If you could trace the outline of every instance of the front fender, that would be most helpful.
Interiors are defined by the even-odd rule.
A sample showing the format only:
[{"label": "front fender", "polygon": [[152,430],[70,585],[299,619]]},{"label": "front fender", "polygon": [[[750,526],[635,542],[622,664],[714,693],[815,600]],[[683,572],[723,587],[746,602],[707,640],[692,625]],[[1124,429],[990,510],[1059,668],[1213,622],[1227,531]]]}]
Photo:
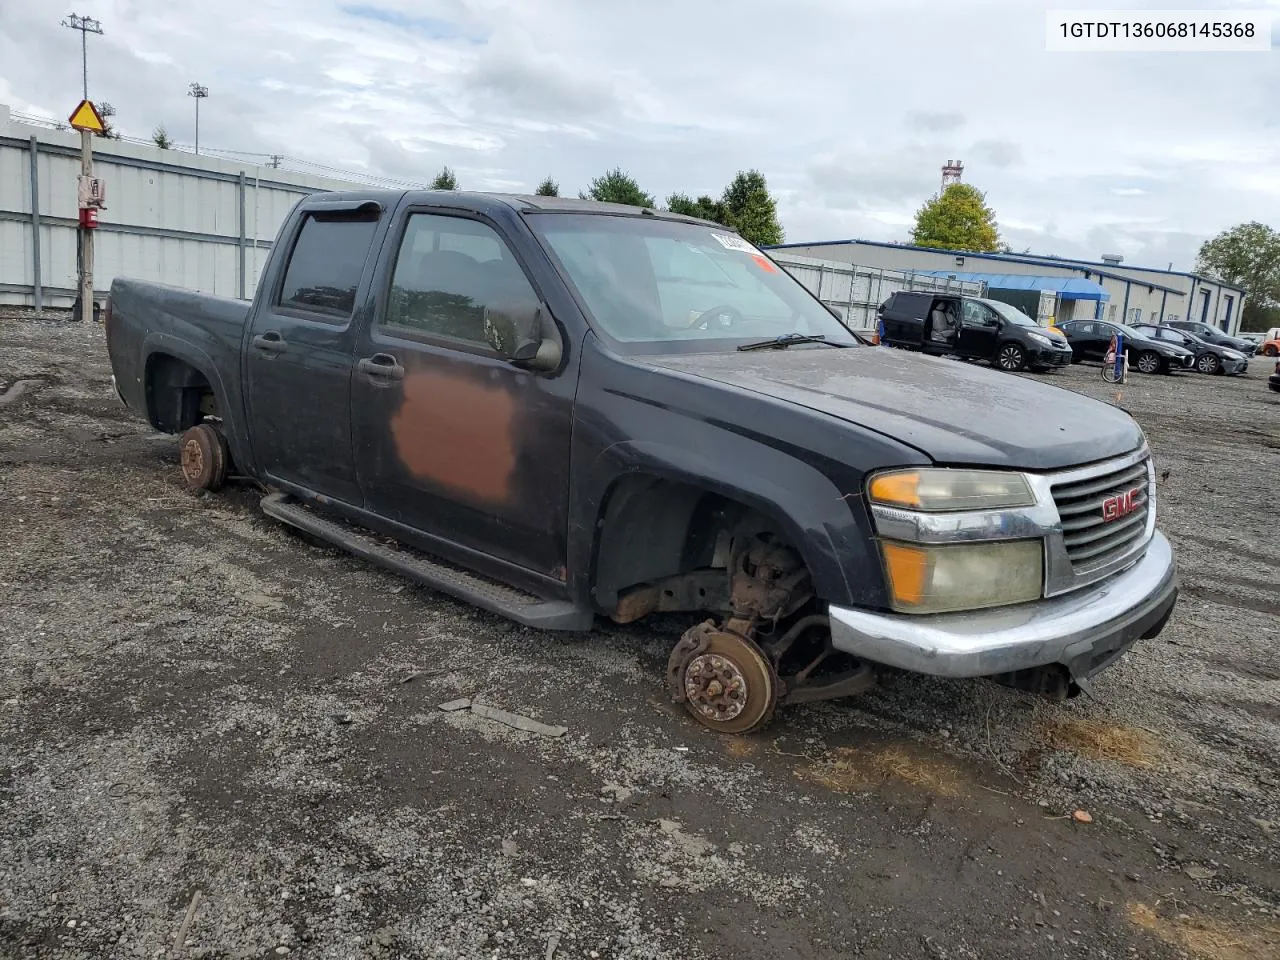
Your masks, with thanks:
[{"label": "front fender", "polygon": [[602,450],[588,471],[594,482],[587,509],[598,522],[607,506],[610,493],[621,479],[639,474],[688,484],[746,505],[772,521],[800,553],[810,573],[818,597],[832,603],[883,606],[884,595],[880,565],[860,503],[861,489],[842,490],[819,469],[781,450],[766,446],[739,435],[720,432],[713,446],[686,446],[651,440],[619,441]]}]

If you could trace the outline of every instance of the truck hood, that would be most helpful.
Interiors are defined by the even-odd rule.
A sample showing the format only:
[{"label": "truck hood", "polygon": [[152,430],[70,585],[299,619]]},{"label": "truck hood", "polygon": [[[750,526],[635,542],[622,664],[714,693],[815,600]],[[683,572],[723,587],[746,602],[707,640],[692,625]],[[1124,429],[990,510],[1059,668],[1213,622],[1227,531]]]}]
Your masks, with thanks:
[{"label": "truck hood", "polygon": [[[637,358],[639,363],[776,398],[864,427],[915,447],[938,463],[980,465],[1047,471],[1131,452],[1145,441],[1137,423],[1122,410],[1067,390],[958,361],[885,348],[792,347],[778,350]],[[725,419],[732,419],[731,407],[726,407]]]}]

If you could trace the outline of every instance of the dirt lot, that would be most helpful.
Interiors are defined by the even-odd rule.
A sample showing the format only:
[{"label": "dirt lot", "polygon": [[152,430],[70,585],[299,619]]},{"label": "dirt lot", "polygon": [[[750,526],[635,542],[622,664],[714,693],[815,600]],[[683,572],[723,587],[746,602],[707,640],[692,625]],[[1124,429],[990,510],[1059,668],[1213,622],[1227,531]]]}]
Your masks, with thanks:
[{"label": "dirt lot", "polygon": [[[1170,627],[1097,681],[1097,699],[1049,705],[990,684],[893,675],[859,699],[788,710],[761,736],[729,740],[704,732],[666,701],[659,676],[680,621],[560,637],[517,628],[298,537],[262,516],[247,485],[216,496],[189,496],[179,485],[175,444],[132,419],[112,393],[101,328],[62,322],[0,321],[0,443],[0,956],[429,957],[1163,958],[1280,958],[1280,560],[1275,496],[1280,486],[1280,395],[1268,393],[1261,361],[1244,378],[1140,377],[1121,389],[1102,384],[1096,368],[1075,368],[1043,379],[1123,405],[1141,421],[1159,462],[1161,524],[1178,547],[1184,592]],[[569,728],[556,740],[437,706],[461,696]]]}]

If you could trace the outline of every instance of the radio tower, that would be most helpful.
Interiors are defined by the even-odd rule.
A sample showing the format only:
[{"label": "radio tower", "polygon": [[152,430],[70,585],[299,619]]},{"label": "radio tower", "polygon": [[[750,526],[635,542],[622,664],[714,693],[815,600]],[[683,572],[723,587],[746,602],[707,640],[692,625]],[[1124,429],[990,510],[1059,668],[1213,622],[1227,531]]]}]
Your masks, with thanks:
[{"label": "radio tower", "polygon": [[956,160],[948,160],[942,167],[941,192],[945,192],[949,186],[960,183],[962,179],[963,169],[963,162]]}]

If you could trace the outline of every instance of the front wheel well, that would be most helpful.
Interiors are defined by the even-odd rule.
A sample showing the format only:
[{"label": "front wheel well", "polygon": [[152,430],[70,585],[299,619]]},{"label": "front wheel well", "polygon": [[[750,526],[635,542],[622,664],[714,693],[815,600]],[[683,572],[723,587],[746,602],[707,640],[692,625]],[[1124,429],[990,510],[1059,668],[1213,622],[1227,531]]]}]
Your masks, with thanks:
[{"label": "front wheel well", "polygon": [[599,518],[597,544],[592,576],[592,592],[598,608],[609,613],[616,608],[620,594],[629,588],[698,571],[724,568],[727,575],[731,546],[735,538],[767,533],[786,542],[786,536],[770,518],[742,501],[684,482],[644,475],[626,477],[615,485]]},{"label": "front wheel well", "polygon": [[207,377],[199,370],[184,360],[165,353],[157,353],[148,358],[145,377],[147,409],[149,420],[156,429],[168,433],[179,433],[219,413],[217,397]]}]

